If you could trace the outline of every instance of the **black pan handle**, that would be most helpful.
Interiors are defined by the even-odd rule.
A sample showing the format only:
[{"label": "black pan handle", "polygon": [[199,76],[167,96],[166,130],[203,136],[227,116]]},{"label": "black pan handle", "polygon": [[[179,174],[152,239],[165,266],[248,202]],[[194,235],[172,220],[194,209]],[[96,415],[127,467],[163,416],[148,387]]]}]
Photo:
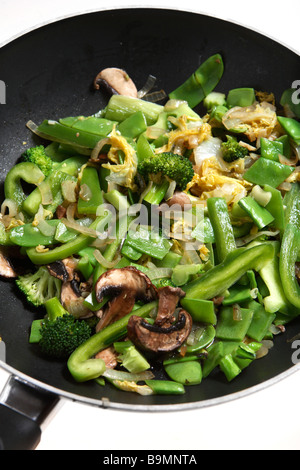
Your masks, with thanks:
[{"label": "black pan handle", "polygon": [[60,399],[56,394],[40,388],[26,382],[15,376],[10,376],[0,396],[0,450],[34,450],[38,445],[40,441],[42,433],[42,426],[46,419],[53,411]]}]

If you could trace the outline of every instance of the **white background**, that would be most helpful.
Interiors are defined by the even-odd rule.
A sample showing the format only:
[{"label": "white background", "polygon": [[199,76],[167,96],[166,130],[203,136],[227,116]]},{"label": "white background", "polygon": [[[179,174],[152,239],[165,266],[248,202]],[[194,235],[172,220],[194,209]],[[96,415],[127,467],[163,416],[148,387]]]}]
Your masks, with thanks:
[{"label": "white background", "polygon": [[[37,450],[109,450],[113,451],[122,450],[150,450],[209,450],[213,449],[244,450],[283,450],[300,450],[300,434],[299,430],[300,416],[299,398],[300,394],[300,370],[283,381],[249,396],[221,405],[198,410],[170,413],[140,413],[106,410],[63,399],[59,407],[43,430],[42,438]],[[219,0],[208,2],[188,0],[182,1],[138,1],[122,0],[106,2],[102,0],[52,0],[48,2],[37,0],[0,0],[0,45],[43,23],[51,22],[58,18],[85,12],[116,7],[136,6],[151,6],[184,9],[211,15],[236,22],[257,30],[299,52],[300,48],[299,22],[300,12],[299,0],[286,0],[282,2]],[[0,391],[4,385],[8,374],[0,369]]]}]

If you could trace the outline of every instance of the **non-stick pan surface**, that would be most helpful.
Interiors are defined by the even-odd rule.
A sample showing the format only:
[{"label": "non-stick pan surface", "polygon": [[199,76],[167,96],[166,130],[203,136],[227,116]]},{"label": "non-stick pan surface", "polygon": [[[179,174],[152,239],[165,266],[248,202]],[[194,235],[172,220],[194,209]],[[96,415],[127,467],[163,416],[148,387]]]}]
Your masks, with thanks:
[{"label": "non-stick pan surface", "polygon": [[[32,137],[25,124],[30,119],[38,123],[45,119],[56,119],[63,116],[92,114],[105,106],[108,98],[105,94],[93,91],[91,86],[94,76],[103,68],[113,66],[124,68],[136,83],[138,88],[143,86],[149,74],[157,76],[157,88],[171,91],[184,81],[206,58],[215,53],[221,53],[225,63],[225,73],[218,87],[219,91],[225,92],[234,87],[253,87],[258,90],[274,92],[277,99],[300,76],[299,56],[281,45],[257,33],[234,24],[210,17],[179,11],[143,8],[96,12],[67,19],[37,29],[13,41],[0,50],[0,63],[1,79],[6,83],[6,104],[0,106],[0,166],[2,187],[6,174],[20,156],[24,148],[24,143],[33,143]],[[95,404],[102,404],[102,397],[107,398],[112,406],[133,409],[180,408],[206,405],[211,402],[223,401],[270,383],[295,368],[292,362],[291,339],[300,332],[300,319],[287,326],[287,332],[275,338],[275,346],[266,357],[256,362],[231,383],[227,382],[222,374],[213,374],[198,386],[186,387],[186,394],[182,396],[166,396],[142,397],[136,394],[119,391],[109,385],[103,388],[93,382],[81,384],[75,383],[68,371],[65,363],[44,360],[38,354],[36,346],[27,344],[31,321],[41,317],[42,312],[32,308],[26,303],[12,282],[0,281],[0,334],[6,346],[6,360],[9,370],[60,394]]]}]

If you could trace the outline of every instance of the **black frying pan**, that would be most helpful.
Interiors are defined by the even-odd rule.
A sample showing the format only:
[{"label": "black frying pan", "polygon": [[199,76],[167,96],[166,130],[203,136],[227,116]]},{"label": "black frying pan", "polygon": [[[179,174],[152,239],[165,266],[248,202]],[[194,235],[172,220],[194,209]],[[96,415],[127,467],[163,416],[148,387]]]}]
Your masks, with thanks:
[{"label": "black frying pan", "polygon": [[[45,119],[56,119],[63,116],[92,114],[105,106],[108,97],[92,89],[93,78],[103,68],[113,66],[124,68],[135,81],[138,88],[143,86],[149,74],[157,76],[157,87],[170,92],[180,84],[210,55],[221,52],[225,63],[225,73],[218,87],[221,92],[240,86],[275,92],[276,100],[300,75],[299,56],[281,45],[253,31],[221,20],[192,13],[144,8],[99,12],[66,19],[35,30],[13,41],[0,50],[0,79],[6,83],[6,105],[0,105],[0,166],[2,187],[7,172],[20,156],[24,147],[23,142],[36,143],[24,125],[30,119],[38,123]],[[142,397],[133,393],[121,392],[109,385],[102,389],[95,382],[76,384],[70,375],[65,363],[44,360],[37,353],[36,347],[28,344],[28,334],[32,320],[41,317],[41,312],[25,303],[13,282],[0,281],[0,334],[6,346],[6,358],[0,356],[0,365],[12,374],[3,394],[0,409],[0,449],[34,449],[40,438],[40,425],[61,396],[99,406],[142,411],[179,410],[224,402],[265,387],[293,372],[298,368],[292,362],[291,339],[300,332],[300,319],[288,326],[286,334],[275,338],[275,346],[265,358],[256,362],[229,385],[222,374],[213,374],[199,386],[187,387],[184,396],[160,396]]]}]

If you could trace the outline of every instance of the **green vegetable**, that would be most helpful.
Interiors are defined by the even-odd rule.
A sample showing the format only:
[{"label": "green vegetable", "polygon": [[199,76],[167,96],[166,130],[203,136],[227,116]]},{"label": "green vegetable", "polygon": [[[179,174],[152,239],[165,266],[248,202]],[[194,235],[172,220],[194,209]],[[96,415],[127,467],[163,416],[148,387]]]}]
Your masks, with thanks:
[{"label": "green vegetable", "polygon": [[[191,334],[184,346],[188,355],[193,354],[209,346],[214,341],[216,333],[214,326],[210,325],[205,326],[196,328]],[[193,341],[191,345],[190,338],[193,334]],[[202,301],[205,302],[207,301]]]},{"label": "green vegetable", "polygon": [[207,200],[207,206],[209,218],[211,223],[214,235],[216,247],[217,254],[219,262],[223,261],[229,253],[236,249],[236,244],[233,229],[230,218],[226,201],[224,198],[218,198],[212,197]]},{"label": "green vegetable", "polygon": [[246,155],[248,155],[248,149],[239,144],[236,138],[232,136],[226,135],[227,141],[222,143],[221,147],[224,161],[230,163],[237,160],[241,158],[245,158]]},{"label": "green vegetable", "polygon": [[[80,182],[79,196],[77,206],[77,210],[78,214],[96,215],[98,209],[103,203],[103,199],[100,184],[98,172],[96,168],[87,166],[83,169],[82,176]],[[85,193],[85,197],[83,196]]]},{"label": "green vegetable", "polygon": [[16,283],[19,288],[25,295],[27,301],[35,306],[41,306],[49,299],[57,296],[58,298],[60,295],[61,285],[61,281],[55,277],[51,276],[48,270],[45,266],[41,266],[33,273],[25,274],[20,276],[16,279]]},{"label": "green vegetable", "polygon": [[[93,237],[82,234],[77,235],[75,239],[47,251],[42,252],[38,252],[35,247],[29,248],[26,252],[29,258],[34,264],[39,265],[44,265],[49,264],[58,260],[61,260],[77,253],[81,250],[89,246],[94,239]],[[110,212],[105,216],[97,217],[95,221],[90,225],[90,229],[95,230],[99,230],[99,233],[104,228],[109,221],[111,217]]]},{"label": "green vegetable", "polygon": [[246,107],[250,106],[255,102],[256,98],[255,92],[253,88],[237,88],[229,91],[227,98],[227,106],[230,108],[237,107],[235,106],[242,107]]},{"label": "green vegetable", "polygon": [[300,309],[300,289],[298,280],[295,271],[295,265],[300,253],[300,235],[299,228],[291,223],[286,226],[282,240],[280,256],[280,275],[283,289],[288,301],[298,309]]},{"label": "green vegetable", "polygon": [[274,218],[270,212],[266,209],[258,204],[258,202],[250,196],[240,199],[238,203],[241,208],[248,214],[260,230],[274,222]]},{"label": "green vegetable", "polygon": [[109,120],[121,122],[128,118],[137,112],[142,112],[146,120],[148,126],[155,123],[157,121],[159,114],[164,110],[163,106],[143,100],[131,97],[119,95],[113,95],[110,99],[105,110],[105,118]]},{"label": "green vegetable", "polygon": [[[223,293],[237,282],[247,271],[252,270],[258,271],[270,261],[274,256],[274,247],[269,244],[262,244],[249,248],[239,248],[228,254],[224,261],[211,269],[204,274],[198,279],[182,287],[186,294],[186,299],[196,299],[209,300]],[[180,301],[184,309],[185,307],[185,298]]]},{"label": "green vegetable", "polygon": [[223,60],[220,54],[215,54],[209,58],[203,63],[200,66],[185,82],[169,94],[170,99],[183,100],[187,101],[190,107],[193,108],[203,101],[205,97],[209,95],[216,87],[222,77],[224,69]]},{"label": "green vegetable", "polygon": [[180,383],[183,385],[196,385],[202,383],[202,371],[200,362],[195,360],[181,362],[180,361],[171,363],[168,364],[164,363],[164,368],[168,376],[175,382]]},{"label": "green vegetable", "polygon": [[26,198],[21,182],[22,180],[27,183],[32,184],[37,186],[44,180],[45,176],[41,169],[34,163],[30,162],[22,162],[17,164],[12,168],[10,170],[6,176],[4,184],[4,188],[5,198],[10,200],[15,201],[20,210],[23,202]]},{"label": "green vegetable", "polygon": [[294,119],[280,116],[278,116],[278,120],[283,129],[288,135],[296,144],[296,145],[300,145],[300,122]]},{"label": "green vegetable", "polygon": [[280,105],[286,108],[287,107],[289,111],[290,111],[295,114],[296,117],[300,118],[300,107],[299,98],[296,103],[294,99],[293,100],[293,95],[297,94],[296,90],[293,88],[284,91],[281,97],[280,101]]},{"label": "green vegetable", "polygon": [[170,250],[173,243],[158,233],[154,231],[150,231],[146,228],[142,227],[139,227],[139,230],[134,231],[129,229],[126,240],[126,243],[131,247],[143,254],[149,255],[156,259],[163,259]]},{"label": "green vegetable", "polygon": [[130,116],[126,119],[121,122],[118,126],[117,129],[121,134],[127,138],[135,139],[136,138],[141,134],[147,130],[147,124],[146,119],[142,111],[138,111]]},{"label": "green vegetable", "polygon": [[283,142],[277,141],[269,141],[271,140],[264,138],[260,138],[261,157],[270,159],[271,160],[279,162],[279,154],[283,155],[284,153],[284,147]]},{"label": "green vegetable", "polygon": [[168,180],[166,179],[162,179],[164,180],[160,183],[156,183],[152,181],[150,181],[148,185],[148,189],[147,193],[144,198],[143,201],[153,205],[159,205],[163,200],[168,190],[170,184]]},{"label": "green vegetable", "polygon": [[201,322],[210,324],[215,325],[217,322],[217,318],[213,301],[207,300],[197,299],[193,299],[186,297],[184,299],[184,307],[192,317],[193,320],[197,322]]},{"label": "green vegetable", "polygon": [[138,166],[138,172],[147,179],[151,178],[151,174],[165,176],[171,180],[175,181],[180,189],[184,190],[189,182],[191,181],[194,175],[194,171],[193,166],[189,159],[180,155],[169,152],[156,154],[149,158],[145,158]]},{"label": "green vegetable", "polygon": [[208,111],[210,111],[214,108],[218,106],[226,106],[226,95],[222,93],[216,92],[211,92],[210,94],[206,96],[203,102],[204,105]]},{"label": "green vegetable", "polygon": [[242,308],[239,309],[240,317],[237,321],[234,318],[234,307],[228,306],[222,308],[219,314],[218,321],[216,328],[216,336],[218,339],[232,341],[243,341],[246,335],[251,323],[253,316],[253,310]]},{"label": "green vegetable", "polygon": [[247,304],[247,308],[253,310],[253,317],[249,328],[247,332],[247,336],[248,336],[254,340],[260,342],[265,338],[269,331],[269,329],[276,317],[276,314],[274,313],[267,312],[261,304],[253,300]]},{"label": "green vegetable", "polygon": [[185,393],[185,390],[183,385],[169,380],[145,380],[146,385],[147,385],[151,388],[154,393],[154,394],[161,395],[168,395],[172,394],[176,395]]},{"label": "green vegetable", "polygon": [[203,269],[203,265],[201,264],[195,264],[179,265],[179,264],[173,268],[173,272],[171,278],[172,283],[176,286],[182,286],[184,285],[191,280],[191,277],[200,273]]},{"label": "green vegetable", "polygon": [[135,373],[139,373],[148,370],[151,366],[145,358],[136,348],[130,341],[120,343],[114,343],[114,347],[116,351],[122,353],[117,357],[121,361],[121,365],[130,372]]},{"label": "green vegetable", "polygon": [[[91,359],[94,355],[126,335],[127,329],[127,324],[129,319],[132,314],[130,313],[121,319],[108,326],[94,335],[88,340],[80,346],[73,352],[68,361],[68,367],[71,374],[77,382],[83,382],[99,377],[105,370],[105,362],[101,359]],[[147,317],[152,310],[157,306],[157,302],[151,302],[135,310],[134,314],[143,318]]]},{"label": "green vegetable", "polygon": [[26,162],[31,162],[37,165],[43,173],[47,177],[53,169],[55,165],[55,164],[51,158],[47,155],[45,151],[45,147],[42,145],[34,147],[33,147],[26,150],[22,155],[23,160]]},{"label": "green vegetable", "polygon": [[262,186],[266,184],[275,188],[276,188],[288,178],[295,169],[291,167],[266,158],[260,158],[244,173],[244,179],[249,182],[255,184]]},{"label": "green vegetable", "polygon": [[90,338],[91,334],[91,328],[86,321],[77,319],[72,315],[67,313],[62,316],[58,316],[55,320],[45,320],[42,324],[41,333],[41,337],[39,344],[42,354],[55,359],[67,359],[73,351]]}]

